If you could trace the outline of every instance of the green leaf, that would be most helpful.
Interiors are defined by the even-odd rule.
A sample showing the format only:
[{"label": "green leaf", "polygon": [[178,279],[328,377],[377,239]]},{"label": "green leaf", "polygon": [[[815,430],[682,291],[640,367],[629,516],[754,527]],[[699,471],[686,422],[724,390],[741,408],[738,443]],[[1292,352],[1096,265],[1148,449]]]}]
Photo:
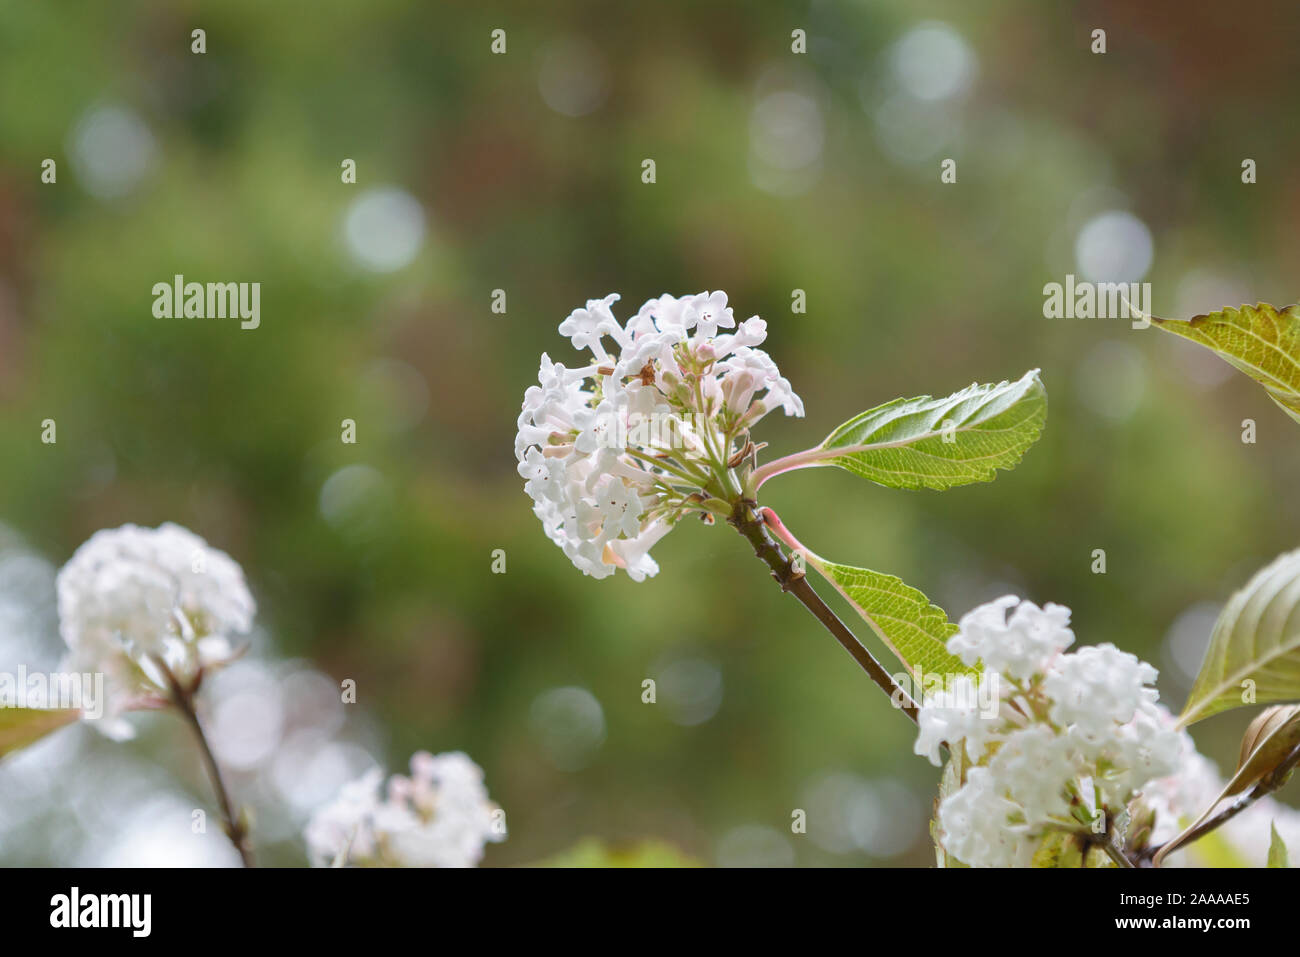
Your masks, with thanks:
[{"label": "green leaf", "polygon": [[1300,423],[1300,306],[1293,305],[1280,309],[1261,302],[1254,306],[1244,305],[1237,309],[1228,308],[1184,321],[1152,317],[1152,322],[1163,329],[1203,345],[1261,384],[1272,399],[1296,421]]},{"label": "green leaf", "polygon": [[1047,414],[1047,393],[1035,368],[1017,381],[971,386],[945,398],[901,398],[861,414],[833,431],[818,448],[799,455],[809,457],[809,464],[838,466],[886,487],[943,489],[993,479],[997,470],[1013,468],[1041,433]]},{"label": "green leaf", "polygon": [[[1231,597],[1215,625],[1203,663],[1179,722],[1184,725],[1244,704],[1266,704],[1300,699],[1300,550],[1284,554],[1254,576],[1246,586]],[[1253,694],[1243,695],[1248,680]]]},{"label": "green leaf", "polygon": [[62,709],[54,710],[14,707],[0,707],[0,758],[22,748],[50,733],[77,720],[81,713],[76,709]]},{"label": "green leaf", "polygon": [[1271,837],[1267,860],[1267,868],[1289,868],[1288,854],[1287,849],[1276,829],[1275,823],[1271,823]]},{"label": "green leaf", "polygon": [[946,641],[959,630],[940,607],[932,604],[924,594],[895,577],[864,569],[831,563],[803,549],[803,557],[837,589],[902,663],[915,680],[924,681],[924,676],[967,674],[977,677],[979,672],[946,650]]}]

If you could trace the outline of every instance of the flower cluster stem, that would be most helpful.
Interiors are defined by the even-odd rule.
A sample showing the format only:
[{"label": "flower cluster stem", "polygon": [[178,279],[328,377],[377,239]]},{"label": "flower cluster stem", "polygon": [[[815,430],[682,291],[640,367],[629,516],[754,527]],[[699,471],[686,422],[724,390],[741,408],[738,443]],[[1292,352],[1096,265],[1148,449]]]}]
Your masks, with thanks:
[{"label": "flower cluster stem", "polygon": [[786,555],[769,533],[766,525],[758,514],[752,501],[743,499],[735,504],[728,521],[752,546],[757,557],[766,564],[783,591],[791,594],[812,613],[896,706],[914,722],[918,721],[916,704],[853,633],[825,603],[809,583],[806,576]]},{"label": "flower cluster stem", "polygon": [[165,663],[157,661],[168,683],[172,702],[193,731],[206,769],[217,797],[225,831],[238,853],[244,867],[254,867],[253,857],[247,830],[241,817],[235,814],[232,803],[219,766],[212,751],[197,712],[194,689],[185,687]]},{"label": "flower cluster stem", "polygon": [[1109,837],[1102,845],[1104,851],[1119,868],[1126,869],[1131,869],[1136,867],[1135,863],[1131,860],[1124,850],[1116,843],[1114,839]]}]

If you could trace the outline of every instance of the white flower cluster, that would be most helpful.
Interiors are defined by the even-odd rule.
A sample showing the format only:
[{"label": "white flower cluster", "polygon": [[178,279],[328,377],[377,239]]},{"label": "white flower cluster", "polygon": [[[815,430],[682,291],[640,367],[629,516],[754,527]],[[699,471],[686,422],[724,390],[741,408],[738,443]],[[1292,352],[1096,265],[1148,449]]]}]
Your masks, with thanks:
[{"label": "white flower cluster", "polygon": [[938,810],[939,841],[948,853],[969,866],[1026,866],[1048,830],[1092,831],[1094,822],[1112,823],[1149,781],[1175,774],[1184,758],[1185,743],[1168,711],[1157,703],[1156,669],[1107,643],[1064,653],[1074,640],[1068,608],[1051,604],[1043,608],[1008,595],[966,614],[947,647],[968,665],[983,661],[982,681],[995,683],[1002,707],[990,718],[974,706],[973,678],[961,677],[944,692],[928,697],[921,707],[915,751],[939,765],[941,742],[955,748],[964,743],[969,764],[963,785],[945,797]]},{"label": "white flower cluster", "polygon": [[734,457],[749,448],[748,429],[776,406],[789,415],[802,416],[803,404],[769,356],[755,347],[766,338],[766,323],[756,316],[737,325],[723,291],[680,297],[665,295],[648,301],[624,326],[611,313],[618,294],[590,301],[559,324],[576,349],[590,351],[590,360],[572,370],[542,354],[538,382],[525,392],[516,441],[517,468],[547,534],[582,572],[602,579],[621,567],[637,582],[659,570],[648,552],[682,515],[707,501],[726,502],[741,490],[730,473]]},{"label": "white flower cluster", "polygon": [[231,637],[250,630],[256,607],[238,563],[185,528],[169,523],[153,529],[130,525],[98,531],[79,548],[57,575],[57,594],[61,636],[69,648],[60,671],[105,674],[105,716],[95,726],[113,737],[129,737],[132,731],[120,716],[132,707],[166,697],[169,688],[157,662],[162,661],[182,683],[192,682],[201,670],[223,664],[234,655]]},{"label": "white flower cluster", "polygon": [[473,867],[480,862],[486,841],[500,842],[506,838],[503,812],[489,800],[483,781],[483,771],[465,753],[453,752],[435,755],[419,751],[410,758],[411,776],[395,775],[389,779],[385,796],[381,799],[382,772],[377,768],[345,786],[334,801],[315,812],[304,833],[312,866],[340,864],[397,867]]}]

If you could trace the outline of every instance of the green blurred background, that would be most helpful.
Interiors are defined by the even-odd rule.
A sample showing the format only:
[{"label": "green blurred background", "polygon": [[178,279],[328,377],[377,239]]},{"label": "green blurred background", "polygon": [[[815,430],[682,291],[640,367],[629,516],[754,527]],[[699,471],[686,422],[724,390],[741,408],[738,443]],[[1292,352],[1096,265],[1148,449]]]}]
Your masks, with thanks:
[{"label": "green blurred background", "polygon": [[[778,455],[811,445],[851,414],[899,395],[937,394],[1042,368],[1051,403],[1046,435],[1013,473],[947,493],[889,491],[829,468],[783,476],[763,493],[801,539],[826,557],[899,575],[957,616],[1004,591],[1072,606],[1080,643],[1113,642],[1156,663],[1165,700],[1181,708],[1219,601],[1300,536],[1300,432],[1253,384],[1179,340],[1117,320],[1044,320],[1043,284],[1075,275],[1151,281],[1155,313],[1182,317],[1240,301],[1294,302],[1300,258],[1300,101],[1292,55],[1300,14],[1294,2],[1094,2],[533,3],[0,2],[0,505],[10,617],[26,642],[0,646],[0,667],[57,658],[51,573],[97,528],[178,521],[240,561],[260,604],[250,688],[280,695],[287,668],[306,682],[356,680],[359,700],[313,745],[288,735],[302,695],[267,716],[249,693],[225,717],[232,730],[241,798],[260,802],[264,859],[301,863],[297,830],[315,795],[282,813],[265,776],[291,781],[328,740],[348,745],[316,779],[323,795],[367,753],[393,771],[416,749],[468,751],[509,816],[510,840],[488,850],[488,865],[535,862],[593,835],[620,847],[654,837],[707,864],[930,864],[925,824],[938,773],[911,752],[911,728],[727,528],[686,524],[654,549],[662,572],[648,583],[583,578],[545,538],[514,468],[514,420],[541,353],[572,354],[554,327],[584,300],[620,291],[624,318],[652,295],[726,289],[739,317],[764,316],[770,352],[806,403],[807,421],[768,417],[759,434]],[[208,794],[177,722],[151,716],[128,746],[85,736],[0,772],[0,863],[137,861],[101,850],[123,819],[97,783],[129,756],[135,782],[175,790],[181,831]],[[153,318],[151,286],[180,273],[196,281],[260,281],[261,328],[242,332],[232,321]],[[1198,725],[1197,741],[1222,763],[1234,756],[1245,712]],[[162,836],[157,861],[188,862],[175,837]],[[122,784],[112,799],[139,810],[146,787]],[[809,811],[809,834],[790,834],[792,809]],[[645,677],[659,681],[659,704],[640,702]],[[358,443],[340,443],[341,419],[356,419]],[[958,183],[939,183],[945,157],[957,159]],[[1240,182],[1244,157],[1258,162],[1258,184]],[[1241,442],[1242,419],[1257,420],[1258,443]],[[57,420],[57,445],[40,443],[45,418]],[[206,30],[207,53],[190,53],[192,29]],[[339,181],[344,158],[357,161],[356,185]],[[807,31],[807,54],[791,53],[793,29]],[[43,159],[57,161],[57,183],[41,184]],[[807,314],[791,313],[792,290],[806,290]],[[1107,31],[1106,54],[1090,52],[1094,28]],[[1107,574],[1090,572],[1095,548],[1107,551]],[[656,160],[657,183],[641,182],[642,159]],[[507,574],[489,572],[496,548],[507,552]],[[490,53],[495,28],[506,30],[507,53]]]}]

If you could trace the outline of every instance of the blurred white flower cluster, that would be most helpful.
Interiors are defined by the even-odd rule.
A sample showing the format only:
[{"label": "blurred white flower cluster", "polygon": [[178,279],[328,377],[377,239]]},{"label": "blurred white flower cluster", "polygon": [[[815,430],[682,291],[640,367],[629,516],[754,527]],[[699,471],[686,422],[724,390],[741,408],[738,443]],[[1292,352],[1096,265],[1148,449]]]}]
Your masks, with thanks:
[{"label": "blurred white flower cluster", "polygon": [[411,776],[393,775],[381,799],[382,772],[377,768],[345,786],[335,800],[315,813],[304,833],[312,866],[343,865],[401,867],[473,867],[480,862],[486,842],[502,842],[506,836],[503,811],[489,800],[481,768],[461,751],[435,755],[419,751],[410,758]]},{"label": "blurred white flower cluster", "polygon": [[[1243,810],[1219,826],[1214,833],[1219,842],[1201,841],[1182,846],[1162,862],[1161,866],[1266,866],[1272,828],[1276,829],[1285,846],[1293,849],[1300,846],[1300,811],[1268,795],[1252,802]],[[1184,755],[1178,774],[1152,782],[1143,789],[1142,804],[1155,817],[1149,845],[1158,846],[1169,841],[1221,797],[1226,782],[1213,762],[1196,751],[1190,735],[1183,731]]]},{"label": "blurred white flower cluster", "polygon": [[1043,608],[1009,595],[967,613],[947,647],[967,664],[984,663],[980,681],[995,682],[1002,705],[996,717],[985,716],[977,706],[972,677],[960,677],[945,691],[928,697],[921,707],[915,751],[939,765],[941,742],[955,748],[964,744],[969,763],[963,784],[944,798],[938,809],[939,843],[953,856],[969,866],[1028,866],[1047,832],[1063,831],[1104,836],[1147,783],[1176,773],[1194,750],[1150,686],[1157,669],[1107,643],[1064,653],[1074,640],[1068,608],[1051,604]]},{"label": "blurred white flower cluster", "polygon": [[111,737],[128,738],[133,733],[122,717],[124,711],[164,701],[170,692],[160,661],[188,688],[198,680],[203,670],[224,664],[235,654],[231,638],[250,630],[256,607],[238,563],[188,530],[170,522],[154,529],[129,525],[98,531],[79,548],[56,577],[60,632],[68,648],[60,671],[105,674],[103,718],[93,724]]},{"label": "blurred white flower cluster", "polygon": [[747,430],[776,406],[789,415],[802,416],[803,404],[767,353],[755,348],[766,339],[766,323],[756,316],[737,325],[723,291],[680,297],[666,295],[648,301],[624,326],[611,313],[618,294],[591,301],[565,318],[558,330],[591,357],[572,370],[542,354],[538,382],[525,392],[516,441],[518,470],[547,534],[582,572],[602,579],[622,567],[637,582],[659,570],[648,551],[687,511],[716,514],[742,490],[731,470],[752,447]]}]

